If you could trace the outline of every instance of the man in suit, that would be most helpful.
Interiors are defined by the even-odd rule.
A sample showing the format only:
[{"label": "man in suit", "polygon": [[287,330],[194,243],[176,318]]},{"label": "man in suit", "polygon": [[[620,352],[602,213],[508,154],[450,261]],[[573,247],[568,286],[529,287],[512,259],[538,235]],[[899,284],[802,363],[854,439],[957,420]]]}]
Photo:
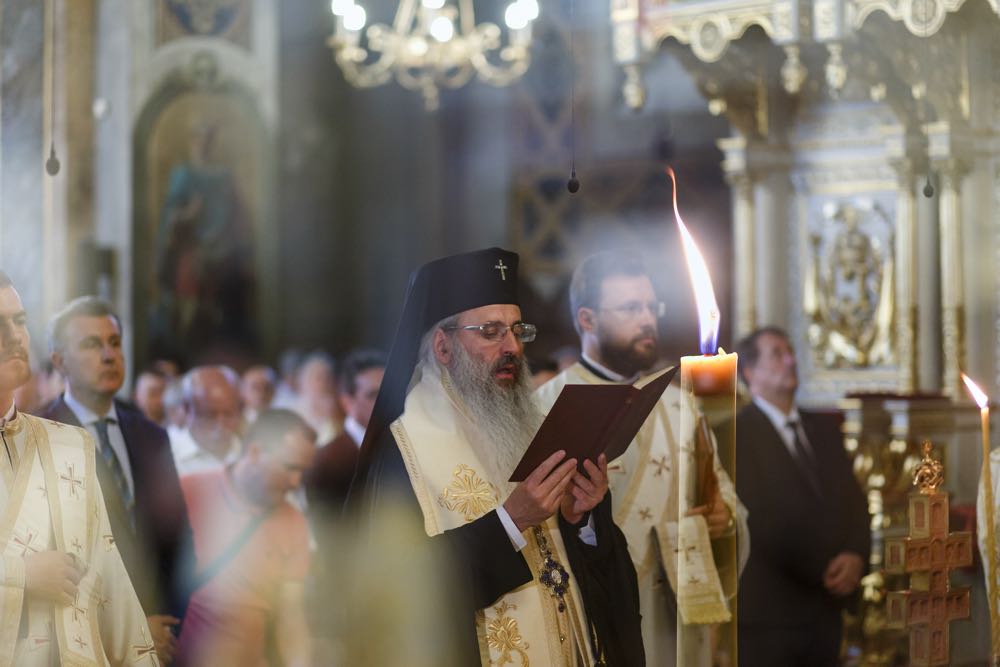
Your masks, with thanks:
[{"label": "man in suit", "polygon": [[347,355],[342,364],[338,385],[338,399],[345,415],[344,430],[329,443],[319,449],[312,467],[307,472],[304,481],[310,505],[320,512],[338,515],[347,496],[356,466],[360,449],[383,377],[386,363],[384,355],[376,350],[356,349]]},{"label": "man in suit", "polygon": [[97,446],[97,471],[114,538],[148,620],[158,654],[164,663],[170,663],[176,646],[172,628],[178,624],[188,602],[183,592],[181,555],[192,539],[184,500],[165,431],[145,417],[136,407],[115,398],[125,378],[121,324],[109,303],[87,295],[70,302],[49,324],[50,359],[66,379],[66,391],[42,411],[42,417],[88,429]]},{"label": "man in suit", "polygon": [[798,382],[795,352],[785,331],[769,326],[754,332],[738,343],[741,373],[753,399],[736,417],[737,493],[749,512],[749,529],[754,544],[739,587],[739,662],[746,667],[824,667],[837,665],[842,633],[842,611],[853,602],[871,550],[867,505],[845,452],[836,419],[798,409],[794,403]]}]

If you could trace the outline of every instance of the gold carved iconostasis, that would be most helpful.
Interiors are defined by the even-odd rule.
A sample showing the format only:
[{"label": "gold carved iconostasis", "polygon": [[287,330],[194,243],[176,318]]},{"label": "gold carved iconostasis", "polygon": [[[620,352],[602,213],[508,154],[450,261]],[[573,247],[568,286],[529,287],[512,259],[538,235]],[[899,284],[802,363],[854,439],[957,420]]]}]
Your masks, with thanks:
[{"label": "gold carved iconostasis", "polygon": [[[153,57],[149,64],[161,74],[140,107],[133,135],[134,172],[133,295],[136,358],[143,360],[167,356],[187,365],[208,359],[239,365],[259,356],[274,332],[262,327],[276,270],[271,136],[267,108],[274,83],[260,80],[260,61],[271,57],[255,50],[253,27],[255,3],[245,0],[192,1],[162,0],[156,4]],[[163,54],[165,62],[156,64],[157,54]]]}]

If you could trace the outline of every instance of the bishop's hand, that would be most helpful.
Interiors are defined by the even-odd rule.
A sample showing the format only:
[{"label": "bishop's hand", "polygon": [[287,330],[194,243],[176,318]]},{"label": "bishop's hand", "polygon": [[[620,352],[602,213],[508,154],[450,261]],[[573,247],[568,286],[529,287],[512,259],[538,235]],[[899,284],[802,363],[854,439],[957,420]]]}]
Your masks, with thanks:
[{"label": "bishop's hand", "polygon": [[51,550],[31,554],[24,556],[25,574],[25,590],[28,595],[49,600],[60,606],[67,606],[73,603],[76,597],[79,583],[85,573],[78,560],[66,553]]},{"label": "bishop's hand", "polygon": [[570,459],[559,463],[566,455],[566,451],[560,450],[545,460],[521,482],[515,488],[503,505],[516,527],[521,531],[540,524],[553,515],[558,508],[568,486],[572,481],[577,459]]},{"label": "bishop's hand", "polygon": [[607,459],[603,453],[599,456],[597,466],[590,460],[584,460],[585,475],[575,471],[572,477],[572,483],[563,497],[560,507],[563,518],[570,524],[578,524],[583,518],[584,514],[591,511],[602,501],[608,490]]}]

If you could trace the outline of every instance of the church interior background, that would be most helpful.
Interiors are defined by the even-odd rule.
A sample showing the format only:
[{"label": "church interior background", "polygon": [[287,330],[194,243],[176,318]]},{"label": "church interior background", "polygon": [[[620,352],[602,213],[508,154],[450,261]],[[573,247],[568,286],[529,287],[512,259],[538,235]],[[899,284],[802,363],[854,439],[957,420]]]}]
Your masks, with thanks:
[{"label": "church interior background", "polygon": [[[691,353],[697,339],[694,308],[673,221],[666,164],[676,169],[681,212],[707,257],[723,311],[723,347],[760,324],[785,326],[798,348],[802,403],[845,412],[845,443],[869,497],[877,545],[900,530],[920,439],[929,438],[944,454],[956,523],[974,501],[980,463],[977,411],[960,385],[963,370],[994,396],[1000,386],[1000,299],[995,268],[1000,257],[1000,3],[987,0],[544,0],[532,31],[526,73],[510,86],[492,87],[477,80],[429,98],[394,82],[364,90],[348,83],[329,42],[336,21],[326,0],[1,0],[0,5],[0,263],[18,285],[30,315],[35,358],[43,357],[44,321],[70,297],[95,292],[110,298],[123,315],[133,369],[152,355],[272,362],[287,345],[341,352],[358,343],[385,346],[391,341],[410,270],[432,257],[488,245],[506,246],[522,254],[525,317],[539,324],[538,354],[574,342],[566,298],[567,277],[580,257],[606,246],[639,247],[656,271],[668,308],[662,345],[665,358]],[[891,664],[882,652],[904,650],[879,617],[879,597],[896,583],[888,577],[868,581],[864,622],[856,621],[851,639],[868,664]],[[985,604],[981,583],[973,593],[973,621],[951,627],[958,665],[986,654]],[[209,249],[216,270],[208,277],[187,274],[184,254],[194,247]],[[361,0],[371,21],[391,22],[396,1]],[[481,19],[501,22],[502,3],[475,2]],[[582,187],[571,195],[565,185],[574,166]],[[61,166],[54,176],[45,173],[52,150]],[[225,317],[208,318],[206,302]]]}]

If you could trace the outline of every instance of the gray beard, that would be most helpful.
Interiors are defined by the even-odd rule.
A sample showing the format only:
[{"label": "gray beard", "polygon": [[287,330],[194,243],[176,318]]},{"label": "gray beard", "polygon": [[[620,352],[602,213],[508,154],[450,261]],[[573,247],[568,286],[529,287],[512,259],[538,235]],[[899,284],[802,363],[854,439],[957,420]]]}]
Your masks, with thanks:
[{"label": "gray beard", "polygon": [[503,500],[515,486],[507,481],[536,433],[544,418],[533,398],[529,370],[523,357],[513,361],[519,367],[513,387],[500,385],[493,377],[493,367],[470,356],[460,343],[453,346],[453,364],[441,370],[450,379],[474,426],[482,437],[474,437],[471,444],[479,459],[486,468],[484,472],[492,483],[499,488]]}]

